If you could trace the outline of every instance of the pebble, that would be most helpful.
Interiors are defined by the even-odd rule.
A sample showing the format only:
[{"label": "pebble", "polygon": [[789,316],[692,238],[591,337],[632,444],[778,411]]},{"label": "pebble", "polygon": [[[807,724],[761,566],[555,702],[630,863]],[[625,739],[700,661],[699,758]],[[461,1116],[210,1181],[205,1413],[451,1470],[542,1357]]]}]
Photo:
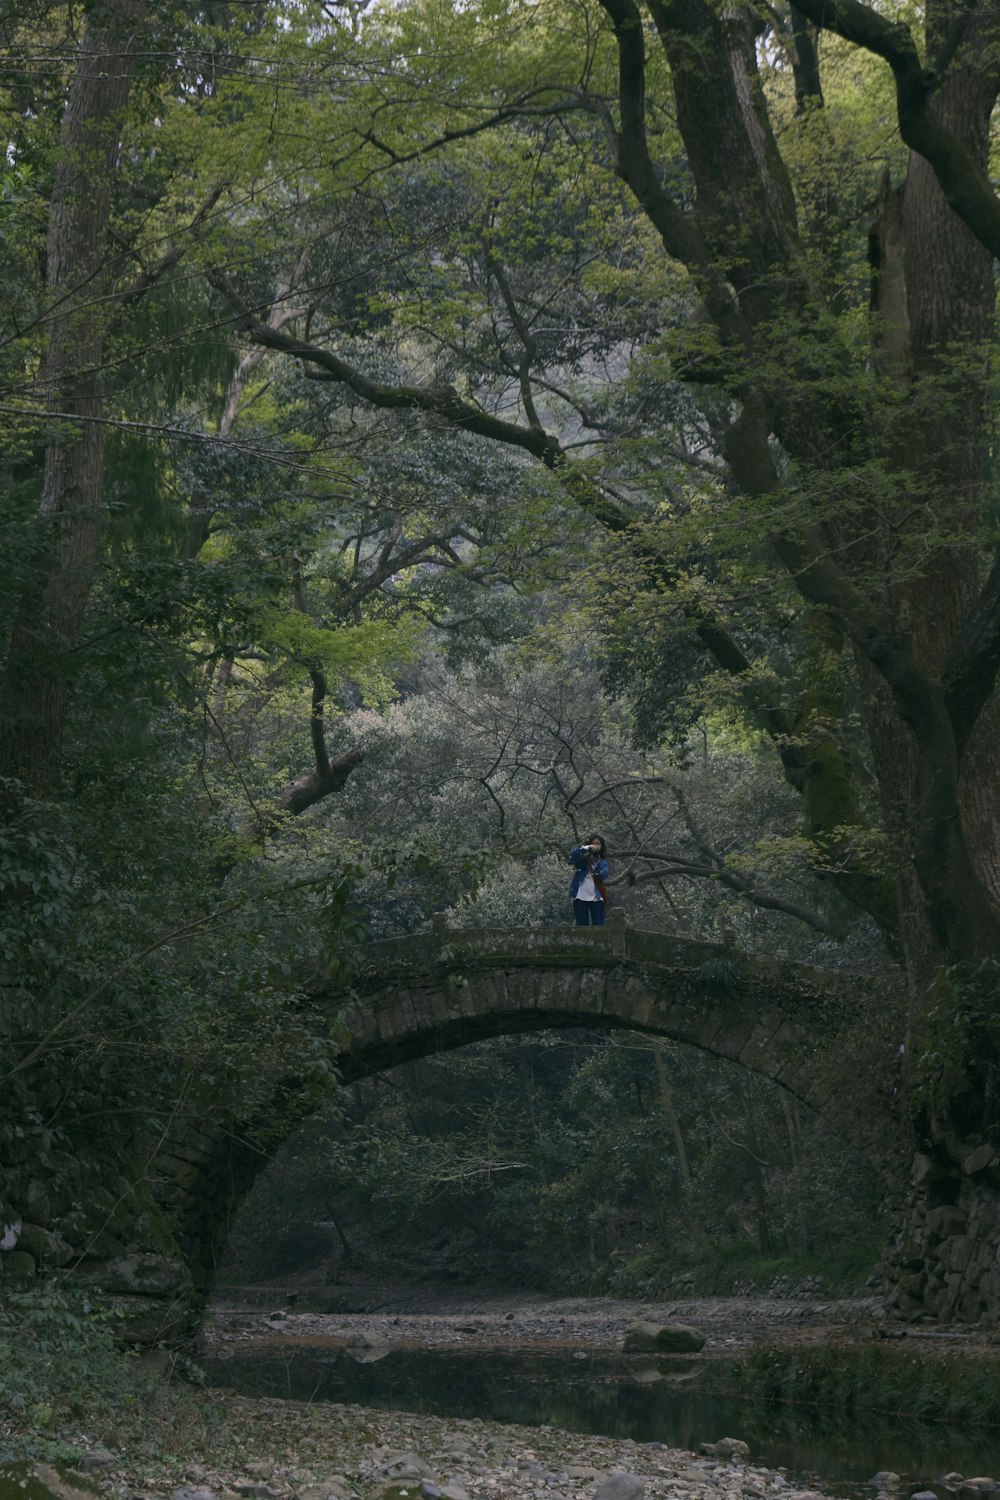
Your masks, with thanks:
[{"label": "pebble", "polygon": [[120,1461],[120,1457],[102,1446],[98,1445],[89,1450],[82,1460],[79,1466],[83,1472],[95,1474],[101,1470],[113,1468]]}]

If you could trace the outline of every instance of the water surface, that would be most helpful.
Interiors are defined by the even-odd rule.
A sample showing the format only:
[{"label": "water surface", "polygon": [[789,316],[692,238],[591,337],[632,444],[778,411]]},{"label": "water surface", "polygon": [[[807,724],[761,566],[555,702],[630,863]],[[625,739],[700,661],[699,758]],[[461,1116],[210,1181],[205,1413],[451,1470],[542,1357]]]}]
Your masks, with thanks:
[{"label": "water surface", "polygon": [[431,1415],[537,1425],[692,1450],[725,1436],[740,1438],[749,1444],[752,1463],[786,1469],[797,1482],[818,1481],[844,1495],[874,1497],[870,1479],[878,1471],[895,1470],[913,1487],[955,1470],[965,1475],[1000,1475],[1000,1430],[959,1430],[906,1418],[841,1418],[827,1411],[784,1404],[747,1402],[698,1390],[690,1382],[691,1360],[648,1360],[619,1356],[399,1350],[362,1364],[343,1351],[297,1345],[284,1356],[270,1350],[205,1361],[207,1379],[245,1393],[301,1400],[346,1402]]}]

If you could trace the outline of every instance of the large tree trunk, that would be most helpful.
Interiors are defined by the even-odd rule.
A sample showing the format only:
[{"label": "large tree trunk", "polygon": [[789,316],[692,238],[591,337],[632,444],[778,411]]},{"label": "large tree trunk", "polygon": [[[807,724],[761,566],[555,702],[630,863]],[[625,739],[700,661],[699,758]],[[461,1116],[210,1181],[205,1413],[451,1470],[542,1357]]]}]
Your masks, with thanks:
[{"label": "large tree trunk", "polygon": [[53,415],[46,451],[37,556],[31,584],[23,596],[9,650],[3,694],[3,730],[0,771],[21,779],[32,793],[48,792],[57,778],[72,652],[79,638],[102,526],[103,393],[105,265],[113,183],[123,122],[139,52],[137,44],[146,7],[138,0],[114,0],[91,9],[79,52],[76,73],[63,119],[60,153],[52,194],[47,245],[48,343],[41,377],[46,406]]},{"label": "large tree trunk", "polygon": [[[921,667],[939,681],[950,647],[981,586],[978,529],[986,464],[985,383],[980,377],[992,333],[995,303],[992,257],[948,206],[934,173],[922,156],[911,157],[902,202],[903,281],[906,295],[907,355],[913,407],[910,421],[903,423],[906,451],[900,457],[919,487],[916,502],[925,496],[927,529],[944,531],[943,545],[930,552],[919,577],[898,587],[899,606]],[[978,873],[996,903],[1000,904],[1000,724],[993,703],[984,708],[964,755],[960,776],[960,803],[970,851]],[[996,65],[979,72],[959,68],[937,94],[938,115],[984,169],[988,159],[989,123],[997,88]]]},{"label": "large tree trunk", "polygon": [[[912,408],[900,435],[900,461],[911,473],[928,509],[928,530],[941,529],[943,545],[930,552],[919,575],[894,587],[895,599],[912,641],[914,655],[931,678],[941,680],[951,647],[981,587],[978,537],[987,448],[984,382],[979,376],[993,327],[995,297],[992,258],[950,208],[927,161],[913,154],[899,203],[899,230],[894,253],[884,253],[880,275],[902,287],[904,318],[891,334],[895,368],[886,376],[911,384]],[[904,1314],[996,1319],[1000,1314],[1000,1170],[989,1139],[996,1105],[991,1097],[992,1043],[971,1033],[963,1039],[971,1054],[931,1095],[922,1090],[908,1205],[887,1260],[897,1308]],[[872,738],[883,787],[909,793],[909,825],[896,830],[912,1015],[905,1074],[911,1087],[919,1081],[922,1046],[947,1023],[931,1009],[949,1001],[941,979],[941,956],[932,940],[905,856],[920,838],[912,743],[901,723],[890,729],[892,715],[883,702]],[[991,906],[1000,906],[1000,721],[995,700],[989,700],[978,718],[960,762],[959,810],[970,858]],[[997,88],[996,70],[958,69],[938,94],[937,113],[981,165],[987,161],[989,120]],[[978,956],[950,952],[952,961]]]},{"label": "large tree trunk", "polygon": [[[618,167],[660,232],[665,247],[695,274],[726,355],[716,375],[743,406],[728,435],[726,457],[739,488],[765,506],[784,485],[772,440],[807,472],[835,466],[841,487],[850,484],[851,461],[883,463],[896,480],[894,495],[865,510],[864,491],[850,497],[842,515],[776,531],[774,547],[806,600],[826,612],[854,649],[867,710],[870,742],[897,884],[900,924],[911,1003],[910,1053],[936,1003],[945,1029],[956,974],[1000,957],[1000,726],[983,684],[968,726],[957,721],[947,680],[981,586],[977,538],[986,443],[982,365],[995,311],[991,256],[946,200],[935,169],[914,155],[903,191],[885,196],[875,231],[877,367],[888,400],[882,412],[866,413],[858,396],[829,400],[837,349],[821,347],[830,327],[804,271],[795,218],[757,80],[752,17],[738,6],[718,10],[698,0],[647,0],[672,71],[679,125],[697,190],[697,207],[680,225],[650,168],[644,125],[642,39],[634,0],[603,0],[619,39],[621,126]],[[975,1316],[1000,1313],[1000,1156],[983,1137],[994,1125],[991,1054],[972,1061],[973,1042],[967,1037],[967,1078],[922,1109],[909,1220],[895,1247],[895,1273],[904,1309]],[[981,170],[986,166],[989,121],[1000,78],[986,23],[972,13],[933,102],[938,123]],[[933,0],[927,12],[928,56],[941,56],[954,36],[954,11]],[[730,307],[719,294],[719,276],[738,293]],[[860,389],[844,365],[841,390]],[[788,338],[789,359],[775,358],[780,338]]]}]

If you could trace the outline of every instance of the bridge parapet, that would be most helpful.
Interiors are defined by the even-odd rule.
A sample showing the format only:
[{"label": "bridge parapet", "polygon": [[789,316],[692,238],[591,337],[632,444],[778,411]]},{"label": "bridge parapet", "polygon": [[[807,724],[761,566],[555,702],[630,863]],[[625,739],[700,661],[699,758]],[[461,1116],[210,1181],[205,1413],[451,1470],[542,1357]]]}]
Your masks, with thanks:
[{"label": "bridge parapet", "polygon": [[832,1004],[854,1003],[884,987],[884,982],[784,959],[743,954],[725,945],[687,939],[630,927],[623,911],[612,911],[604,927],[456,928],[448,925],[442,913],[434,916],[430,933],[369,943],[358,977],[359,990],[383,989],[414,974],[459,969],[464,964],[480,969],[491,963],[508,968],[576,968],[609,969],[623,964],[649,965],[683,974],[705,989],[781,990]]}]

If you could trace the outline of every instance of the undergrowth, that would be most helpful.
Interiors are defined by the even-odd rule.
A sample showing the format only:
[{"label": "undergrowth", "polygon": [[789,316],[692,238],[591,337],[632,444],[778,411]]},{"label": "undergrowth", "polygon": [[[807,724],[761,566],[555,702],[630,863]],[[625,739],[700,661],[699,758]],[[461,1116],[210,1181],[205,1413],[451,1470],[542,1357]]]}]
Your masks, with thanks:
[{"label": "undergrowth", "polygon": [[629,1298],[669,1297],[679,1294],[705,1296],[760,1295],[795,1295],[795,1289],[807,1286],[810,1291],[820,1291],[825,1296],[858,1295],[871,1277],[879,1255],[878,1243],[861,1242],[824,1254],[782,1254],[764,1255],[749,1241],[737,1241],[708,1247],[698,1257],[680,1262],[659,1249],[648,1249],[620,1257],[593,1292]]},{"label": "undergrowth", "polygon": [[111,1311],[94,1309],[85,1297],[50,1284],[26,1292],[6,1294],[0,1302],[0,1463],[24,1459],[72,1463],[94,1442],[143,1452],[153,1459],[187,1451],[202,1440],[217,1420],[212,1402],[191,1385],[170,1378],[187,1372],[169,1355],[150,1361],[116,1343],[117,1319]]}]

